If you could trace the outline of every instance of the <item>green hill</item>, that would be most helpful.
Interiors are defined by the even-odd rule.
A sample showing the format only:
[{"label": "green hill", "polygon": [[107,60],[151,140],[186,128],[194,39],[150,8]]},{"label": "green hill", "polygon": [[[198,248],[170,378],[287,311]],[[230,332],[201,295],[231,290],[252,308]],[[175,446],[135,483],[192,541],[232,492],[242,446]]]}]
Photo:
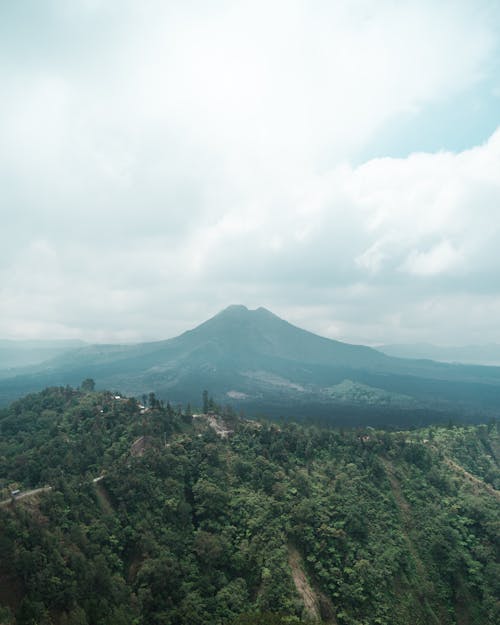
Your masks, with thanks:
[{"label": "green hill", "polygon": [[[0,506],[0,623],[22,625],[196,625],[200,623],[262,625],[318,621],[341,625],[460,625],[493,625],[499,622],[500,434],[496,424],[388,432],[371,428],[345,431],[286,423],[282,425],[238,419],[231,410],[192,417],[189,411],[165,405],[151,395],[148,408],[108,392],[85,392],[62,386],[28,396],[0,412],[0,485],[4,499]],[[12,500],[9,491],[22,491]]]}]

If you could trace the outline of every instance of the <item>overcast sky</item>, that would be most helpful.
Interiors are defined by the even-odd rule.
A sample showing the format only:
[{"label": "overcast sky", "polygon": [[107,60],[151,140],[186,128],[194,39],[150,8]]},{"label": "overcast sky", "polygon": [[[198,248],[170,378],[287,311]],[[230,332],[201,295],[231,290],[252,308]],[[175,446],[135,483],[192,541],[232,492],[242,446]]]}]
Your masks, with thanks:
[{"label": "overcast sky", "polygon": [[366,343],[429,341],[444,344],[500,342],[500,3],[496,0],[213,0],[6,0],[0,2],[0,338],[80,338],[91,341],[129,341],[168,338],[199,323],[231,303],[265,307],[296,324],[331,338]]}]

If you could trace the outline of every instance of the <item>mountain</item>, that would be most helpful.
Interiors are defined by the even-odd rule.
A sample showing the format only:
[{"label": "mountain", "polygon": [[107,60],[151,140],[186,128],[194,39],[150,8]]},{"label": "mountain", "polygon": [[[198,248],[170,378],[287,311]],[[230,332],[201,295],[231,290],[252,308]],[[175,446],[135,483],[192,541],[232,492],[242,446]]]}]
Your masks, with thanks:
[{"label": "mountain", "polygon": [[22,367],[39,364],[68,351],[85,345],[84,341],[74,340],[14,340],[0,339],[0,370]]},{"label": "mountain", "polygon": [[457,346],[443,346],[426,343],[417,343],[415,344],[398,344],[382,345],[377,347],[378,350],[388,355],[397,357],[419,359],[431,359],[437,361],[453,363],[463,363],[496,366],[500,366],[500,344],[492,344]]},{"label": "mountain", "polygon": [[231,414],[191,414],[156,403],[145,411],[134,400],[105,391],[87,392],[64,386],[33,394],[0,411],[0,624],[5,625],[162,625],[382,625],[497,625],[500,621],[499,564],[500,426],[433,426],[420,430],[389,432],[372,428],[343,430],[241,419]]},{"label": "mountain", "polygon": [[357,419],[386,423],[417,422],[421,420],[464,416],[481,419],[496,414],[500,406],[500,368],[438,363],[431,361],[394,358],[366,346],[348,344],[318,336],[288,323],[264,308],[250,310],[243,306],[230,306],[209,320],[173,339],[134,345],[95,345],[78,348],[36,366],[3,376],[0,380],[0,398],[5,402],[23,394],[51,385],[79,384],[84,378],[94,378],[99,388],[111,388],[136,396],[151,392],[172,402],[199,404],[202,389],[207,389],[220,405],[229,402],[251,414],[323,417],[351,423]]}]

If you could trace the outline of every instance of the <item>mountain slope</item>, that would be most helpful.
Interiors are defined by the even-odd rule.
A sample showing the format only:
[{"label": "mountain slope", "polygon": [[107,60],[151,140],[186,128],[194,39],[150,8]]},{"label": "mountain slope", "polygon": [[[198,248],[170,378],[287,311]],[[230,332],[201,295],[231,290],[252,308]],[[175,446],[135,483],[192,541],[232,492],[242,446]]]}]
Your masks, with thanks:
[{"label": "mountain slope", "polygon": [[368,347],[348,344],[318,336],[294,326],[263,308],[249,310],[243,306],[231,306],[199,326],[173,339],[135,345],[95,345],[74,350],[15,376],[0,378],[0,397],[4,402],[22,394],[49,385],[78,384],[83,378],[92,377],[100,387],[114,388],[138,396],[151,391],[172,402],[199,402],[201,390],[207,388],[221,404],[228,401],[253,413],[304,415],[329,415],[335,406],[341,406],[344,417],[349,420],[362,413],[366,419],[373,417],[386,423],[399,419],[403,412],[410,414],[417,410],[433,411],[467,415],[492,414],[500,407],[500,368],[444,364],[430,361],[393,358]]},{"label": "mountain slope", "polygon": [[[281,426],[219,416],[230,436],[218,436],[213,428],[213,415],[191,415],[159,405],[142,412],[136,402],[107,392],[85,392],[55,387],[27,397],[0,412],[0,623],[7,625],[197,625],[202,622],[217,625],[298,625],[301,617],[319,617],[324,624],[407,625],[457,625],[496,625],[500,616],[498,542],[500,464],[498,428],[494,426],[432,427],[419,431],[391,433],[372,429],[339,431],[288,423]],[[244,617],[242,613],[270,611],[290,617]],[[9,490],[32,491],[32,495],[10,501]]]}]

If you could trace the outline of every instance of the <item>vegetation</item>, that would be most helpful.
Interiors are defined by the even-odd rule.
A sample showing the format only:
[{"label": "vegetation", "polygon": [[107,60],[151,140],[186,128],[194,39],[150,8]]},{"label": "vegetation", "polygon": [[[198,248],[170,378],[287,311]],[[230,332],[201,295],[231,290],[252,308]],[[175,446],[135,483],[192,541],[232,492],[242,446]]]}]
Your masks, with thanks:
[{"label": "vegetation", "polygon": [[[377,431],[370,428],[342,431],[311,426],[245,421],[226,409],[223,417],[195,415],[149,396],[146,407],[117,393],[95,392],[89,379],[78,390],[59,386],[22,399],[0,413],[0,524],[0,623],[22,625],[219,625],[280,625],[314,621],[342,625],[455,624],[486,625],[500,622],[499,507],[499,464],[500,436],[497,425],[432,427],[410,432]],[[23,496],[28,490],[46,486],[52,489]]]}]

